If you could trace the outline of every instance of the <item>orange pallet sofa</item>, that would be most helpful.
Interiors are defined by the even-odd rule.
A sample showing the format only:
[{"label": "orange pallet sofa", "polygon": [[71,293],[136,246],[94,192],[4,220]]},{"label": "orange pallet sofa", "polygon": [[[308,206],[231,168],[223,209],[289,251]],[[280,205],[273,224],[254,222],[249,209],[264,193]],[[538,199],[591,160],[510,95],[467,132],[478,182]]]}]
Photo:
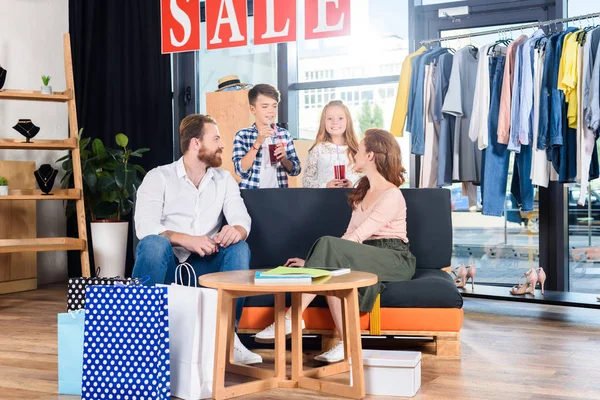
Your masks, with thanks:
[{"label": "orange pallet sofa", "polygon": [[[412,280],[400,282],[387,282],[385,291],[380,295],[372,312],[361,314],[361,327],[363,335],[425,337],[434,339],[428,347],[433,354],[441,358],[459,359],[461,350],[460,335],[463,319],[462,298],[448,272],[451,262],[452,246],[451,195],[448,189],[401,189],[407,204],[407,228],[410,248],[417,260],[416,272]],[[252,226],[248,241],[251,251],[251,269],[267,269],[282,265],[290,257],[305,257],[313,242],[324,235],[342,237],[350,219],[351,211],[347,201],[349,190],[345,189],[277,189],[243,190],[242,195],[252,219]],[[258,332],[273,322],[273,295],[247,297],[238,332],[250,334]],[[334,325],[324,298],[318,297],[302,315],[306,325],[304,334],[322,334],[323,346],[328,348],[334,338]],[[285,302],[290,305],[289,293]]]}]

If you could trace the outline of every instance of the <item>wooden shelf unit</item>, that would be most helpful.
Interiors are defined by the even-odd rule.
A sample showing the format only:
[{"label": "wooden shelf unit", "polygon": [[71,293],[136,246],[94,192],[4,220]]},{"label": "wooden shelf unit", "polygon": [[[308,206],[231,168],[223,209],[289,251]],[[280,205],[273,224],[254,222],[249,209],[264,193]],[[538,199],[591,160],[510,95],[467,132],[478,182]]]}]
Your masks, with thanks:
[{"label": "wooden shelf unit", "polygon": [[[63,35],[64,62],[66,82],[66,91],[45,95],[39,91],[19,90],[0,90],[0,100],[55,102],[66,103],[68,107],[69,125],[69,137],[63,140],[54,140],[32,139],[32,143],[25,143],[25,139],[0,139],[0,149],[39,150],[68,150],[72,152],[74,188],[68,189],[54,189],[51,196],[44,196],[40,190],[22,189],[9,190],[9,196],[0,197],[0,201],[45,200],[75,200],[78,225],[78,238],[48,238],[0,239],[0,254],[74,250],[80,251],[82,276],[89,277],[90,273],[87,233],[82,180],[81,158],[78,140],[78,127],[76,107],[70,35],[67,33]],[[19,285],[19,281],[5,282],[12,285],[13,291],[23,290],[24,285]],[[3,293],[10,292],[10,288],[4,287]],[[32,285],[26,285],[29,291]]]},{"label": "wooden shelf unit", "polygon": [[77,189],[53,189],[50,195],[45,195],[40,189],[14,189],[9,191],[8,196],[0,196],[0,201],[13,200],[79,200],[81,197],[81,190]]},{"label": "wooden shelf unit", "polygon": [[39,91],[20,90],[2,89],[0,92],[0,99],[17,100],[31,101],[52,102],[60,102],[64,103],[68,101],[71,97],[71,91],[69,90],[62,92],[54,92],[51,94],[43,94]]},{"label": "wooden shelf unit", "polygon": [[54,140],[32,139],[32,141],[28,143],[21,139],[0,139],[0,149],[8,149],[31,150],[72,150],[77,148],[77,138],[69,138],[64,140]]},{"label": "wooden shelf unit", "polygon": [[83,251],[86,245],[86,242],[80,239],[74,238],[57,238],[45,238],[23,239],[4,239],[0,240],[0,253],[27,252],[42,252],[49,251],[72,250],[79,250]]}]

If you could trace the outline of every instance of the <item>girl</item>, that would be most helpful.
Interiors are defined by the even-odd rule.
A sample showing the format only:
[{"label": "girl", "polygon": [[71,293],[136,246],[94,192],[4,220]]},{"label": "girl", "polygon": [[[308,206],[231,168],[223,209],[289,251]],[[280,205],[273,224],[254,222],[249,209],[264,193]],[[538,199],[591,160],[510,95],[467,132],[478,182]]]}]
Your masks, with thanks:
[{"label": "girl", "polygon": [[[285,265],[290,266],[320,268],[350,268],[354,270],[376,273],[380,281],[376,284],[359,290],[359,304],[361,312],[370,312],[377,296],[386,286],[381,282],[410,280],[415,272],[416,260],[409,250],[406,227],[406,203],[399,186],[403,185],[405,169],[402,165],[400,148],[394,137],[387,131],[380,129],[370,129],[365,132],[365,139],[360,143],[354,166],[355,171],[364,174],[349,197],[349,202],[353,210],[352,216],[346,232],[341,239],[327,236],[317,240],[309,252],[306,261],[296,258],[289,259]],[[328,304],[337,329],[342,339],[334,348],[315,358],[320,361],[329,362],[336,362],[344,359],[341,302],[337,297],[327,297]],[[267,342],[274,340],[274,323],[256,335],[257,341]],[[307,294],[302,297],[303,312],[316,295]],[[291,308],[286,315],[286,334],[291,334]]]},{"label": "girl", "polygon": [[[354,131],[351,116],[347,107],[340,100],[335,100],[328,103],[322,111],[319,130],[314,144],[309,151],[305,172],[302,179],[303,187],[310,188],[335,188],[352,187],[361,177],[351,170],[351,166],[354,162],[354,158],[358,150],[358,141]],[[341,164],[343,168],[341,177],[335,167]]]}]

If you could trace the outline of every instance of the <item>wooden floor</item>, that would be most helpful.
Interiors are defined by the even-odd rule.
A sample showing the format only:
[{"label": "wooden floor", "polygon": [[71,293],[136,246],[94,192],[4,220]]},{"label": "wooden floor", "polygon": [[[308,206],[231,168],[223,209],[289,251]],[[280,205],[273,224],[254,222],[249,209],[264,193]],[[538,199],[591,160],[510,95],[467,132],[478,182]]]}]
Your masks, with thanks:
[{"label": "wooden floor", "polygon": [[[424,358],[422,365],[422,387],[415,399],[447,399],[451,398],[492,399],[600,399],[600,311],[475,299],[465,299],[465,320],[462,335],[463,356],[461,361],[441,361],[431,357]],[[77,397],[57,395],[57,359],[56,314],[66,309],[66,285],[51,285],[32,292],[0,296],[0,399],[77,399]],[[309,391],[290,389],[278,389],[246,397],[248,399],[329,399]],[[260,352],[268,362],[272,353],[267,350]],[[233,376],[227,379],[232,382],[237,380]]]}]

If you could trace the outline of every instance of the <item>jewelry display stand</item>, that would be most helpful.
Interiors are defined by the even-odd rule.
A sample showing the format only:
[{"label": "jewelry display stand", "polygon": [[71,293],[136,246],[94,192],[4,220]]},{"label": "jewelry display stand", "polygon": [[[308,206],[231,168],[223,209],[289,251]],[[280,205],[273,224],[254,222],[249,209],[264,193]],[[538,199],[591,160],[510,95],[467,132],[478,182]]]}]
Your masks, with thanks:
[{"label": "jewelry display stand", "polygon": [[58,170],[53,168],[50,164],[43,164],[34,173],[37,182],[40,189],[46,196],[53,195],[51,192],[54,184],[55,179],[58,173]]},{"label": "jewelry display stand", "polygon": [[[82,174],[74,84],[70,35],[67,33],[63,35],[64,61],[66,84],[66,90],[62,92],[53,92],[53,94],[43,94],[39,91],[25,90],[0,89],[0,100],[9,100],[66,103],[68,107],[69,123],[69,137],[62,140],[47,140],[39,139],[34,142],[23,143],[21,139],[0,139],[0,149],[39,150],[67,150],[71,152],[73,167],[74,188],[51,190],[57,174],[50,165],[42,166],[34,174],[40,185],[40,189],[9,189],[9,196],[0,196],[0,201],[5,201],[68,200],[74,200],[76,204],[76,211],[78,227],[78,238],[64,237],[13,239],[0,239],[0,254],[15,253],[76,250],[80,252],[82,276],[90,277],[90,270],[85,211],[83,193]],[[35,289],[35,287],[26,287],[15,286],[10,288],[5,288],[4,293]],[[17,125],[16,130],[23,134],[20,129],[28,122],[32,124],[31,120],[24,120],[25,124]],[[27,125],[29,140],[35,129]],[[47,195],[52,190],[52,196]]]},{"label": "jewelry display stand", "polygon": [[31,139],[36,136],[39,132],[40,128],[35,125],[30,119],[19,119],[18,123],[12,128],[27,138],[25,143],[31,143]]}]

